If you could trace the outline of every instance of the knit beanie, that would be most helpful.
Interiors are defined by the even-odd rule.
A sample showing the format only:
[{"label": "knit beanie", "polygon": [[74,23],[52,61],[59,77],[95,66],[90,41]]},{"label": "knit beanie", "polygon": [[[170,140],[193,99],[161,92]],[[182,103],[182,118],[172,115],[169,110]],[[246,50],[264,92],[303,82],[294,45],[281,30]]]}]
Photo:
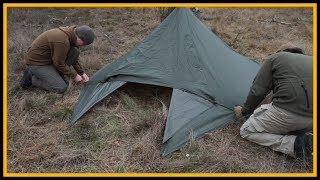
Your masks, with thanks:
[{"label": "knit beanie", "polygon": [[83,26],[77,26],[75,31],[77,35],[82,40],[83,40],[86,45],[87,45],[91,44],[94,40],[95,36],[96,37],[93,31],[90,27],[86,25],[81,25]]}]

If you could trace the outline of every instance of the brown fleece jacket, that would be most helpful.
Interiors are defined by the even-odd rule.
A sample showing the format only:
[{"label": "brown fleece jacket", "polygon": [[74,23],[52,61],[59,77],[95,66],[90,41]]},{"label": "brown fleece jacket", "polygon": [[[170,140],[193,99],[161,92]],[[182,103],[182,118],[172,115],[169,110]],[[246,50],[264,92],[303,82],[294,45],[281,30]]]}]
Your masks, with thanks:
[{"label": "brown fleece jacket", "polygon": [[51,29],[44,32],[37,37],[33,42],[26,55],[25,61],[27,65],[46,65],[53,64],[59,72],[72,78],[76,77],[76,74],[82,75],[84,71],[78,61],[72,65],[76,72],[72,71],[72,69],[65,62],[70,46],[74,46],[76,40],[76,36],[74,30],[77,26],[70,26],[66,27],[63,27]]}]

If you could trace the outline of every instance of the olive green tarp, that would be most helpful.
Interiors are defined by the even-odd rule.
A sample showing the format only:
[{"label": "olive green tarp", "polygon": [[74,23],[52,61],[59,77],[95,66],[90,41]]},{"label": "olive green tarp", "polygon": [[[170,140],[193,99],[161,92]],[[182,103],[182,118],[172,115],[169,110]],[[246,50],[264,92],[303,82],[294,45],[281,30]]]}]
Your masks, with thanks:
[{"label": "olive green tarp", "polygon": [[222,128],[234,121],[233,107],[244,102],[255,75],[260,68],[260,64],[256,61],[240,54],[233,50],[206,27],[192,12],[189,8],[175,8],[165,20],[151,33],[141,42],[124,55],[111,63],[106,65],[95,73],[82,91],[76,104],[69,123],[73,124],[92,107],[127,82],[131,82],[169,87],[173,88],[172,95],[167,118],[161,152],[163,156],[179,149],[191,139],[202,137],[205,133]]}]

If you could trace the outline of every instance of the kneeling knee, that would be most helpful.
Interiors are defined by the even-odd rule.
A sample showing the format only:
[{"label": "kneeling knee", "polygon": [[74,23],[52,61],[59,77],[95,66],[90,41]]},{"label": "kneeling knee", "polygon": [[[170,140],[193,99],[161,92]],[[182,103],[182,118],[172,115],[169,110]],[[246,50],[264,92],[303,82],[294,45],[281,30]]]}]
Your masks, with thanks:
[{"label": "kneeling knee", "polygon": [[240,129],[240,133],[239,133],[242,138],[245,138],[246,133],[247,134],[244,130]]},{"label": "kneeling knee", "polygon": [[242,126],[240,129],[240,133],[239,133],[242,138],[246,138],[250,133],[247,129],[246,127]]},{"label": "kneeling knee", "polygon": [[61,94],[65,92],[68,88],[68,85],[64,85],[66,86],[62,86],[60,87],[55,89],[56,92]]}]

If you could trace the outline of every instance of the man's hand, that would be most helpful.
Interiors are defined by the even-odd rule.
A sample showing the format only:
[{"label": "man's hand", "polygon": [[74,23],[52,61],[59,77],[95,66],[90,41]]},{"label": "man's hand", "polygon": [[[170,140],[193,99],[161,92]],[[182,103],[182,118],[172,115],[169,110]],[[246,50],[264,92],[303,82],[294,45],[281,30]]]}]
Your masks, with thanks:
[{"label": "man's hand", "polygon": [[89,81],[89,78],[84,72],[81,77],[82,77],[83,81],[85,82]]},{"label": "man's hand", "polygon": [[74,79],[75,82],[78,83],[82,81],[83,79],[78,73]]},{"label": "man's hand", "polygon": [[234,109],[235,118],[238,119],[239,119],[243,118],[242,111],[242,107],[240,106],[235,106]]}]

